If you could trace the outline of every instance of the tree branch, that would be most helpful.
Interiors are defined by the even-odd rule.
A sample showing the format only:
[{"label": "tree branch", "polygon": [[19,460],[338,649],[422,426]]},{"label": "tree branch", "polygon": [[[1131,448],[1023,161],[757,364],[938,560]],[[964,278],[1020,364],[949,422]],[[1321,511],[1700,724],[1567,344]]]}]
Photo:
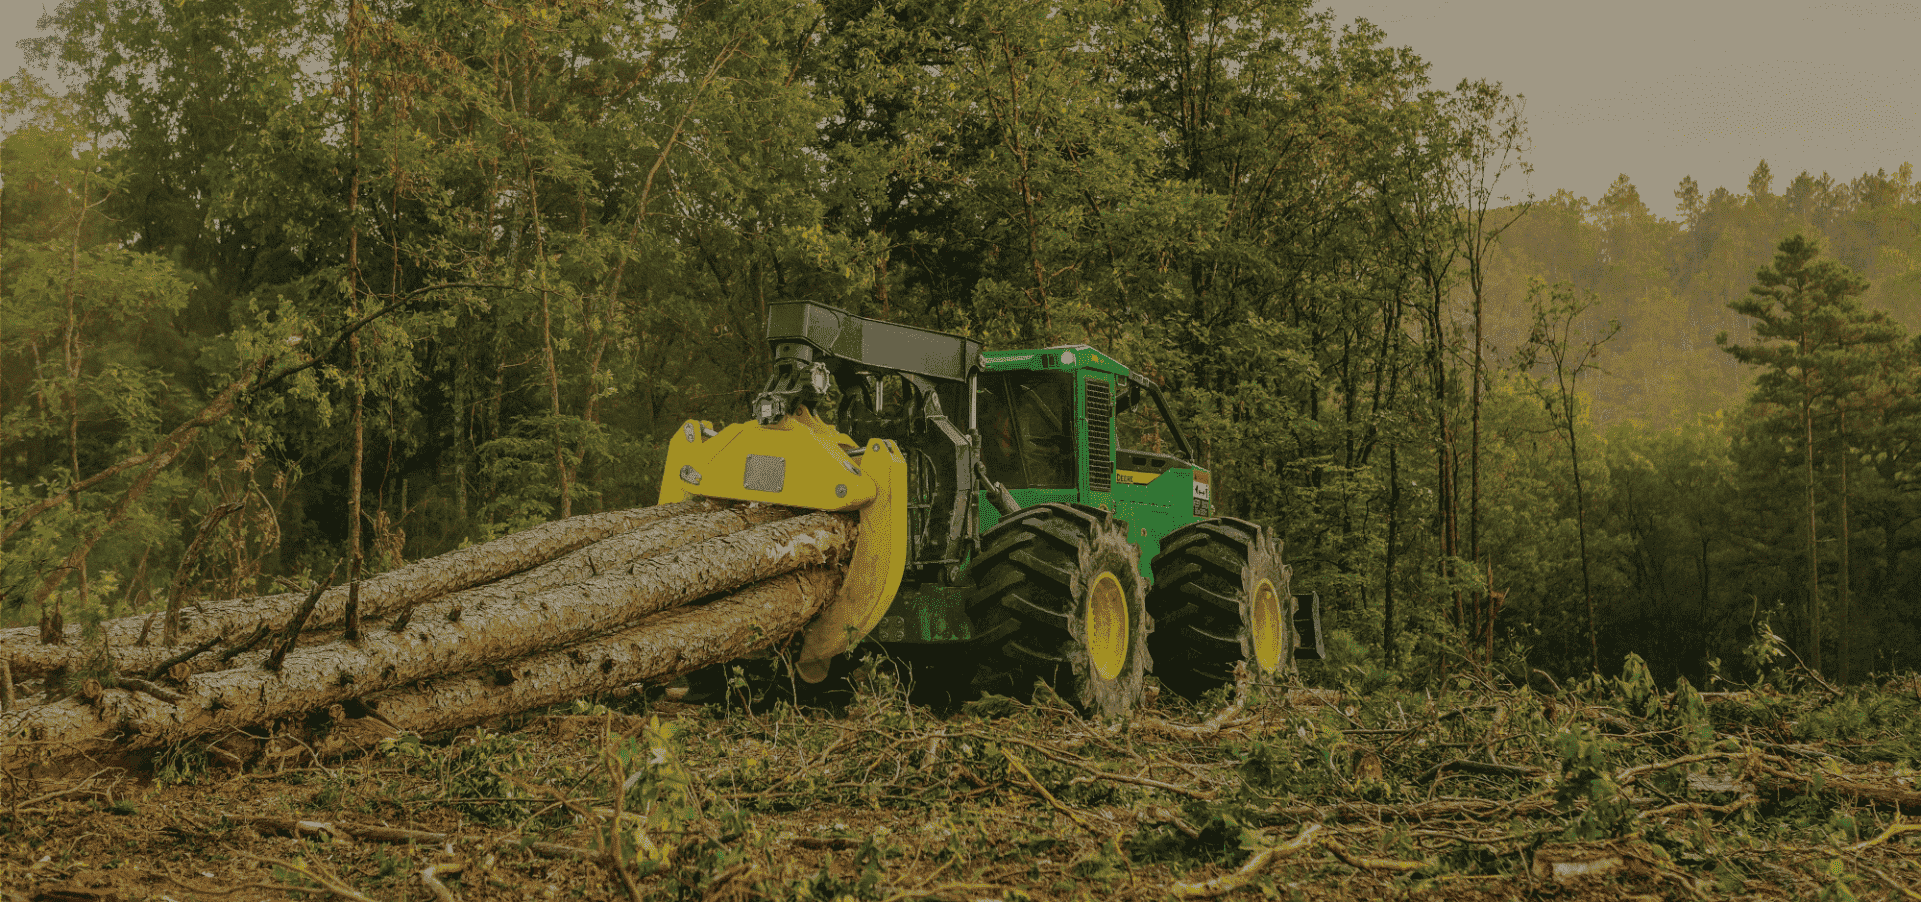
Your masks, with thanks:
[{"label": "tree branch", "polygon": [[299,373],[321,365],[347,345],[350,339],[362,329],[389,314],[412,306],[421,298],[434,292],[457,289],[508,289],[514,286],[485,283],[467,283],[461,282],[427,286],[413,290],[350,323],[337,333],[327,348],[302,363],[288,366],[264,378],[250,389],[251,393],[262,391]]},{"label": "tree branch", "polygon": [[161,456],[175,453],[196,435],[198,430],[219,421],[231,411],[240,393],[252,377],[270,361],[272,355],[264,355],[248,365],[240,377],[226,386],[216,397],[186,422],[182,424],[147,452],[128,457],[91,476],[77,482],[60,492],[30,506],[0,530],[0,542],[5,542],[40,515],[78,494],[130,469],[146,464]]}]

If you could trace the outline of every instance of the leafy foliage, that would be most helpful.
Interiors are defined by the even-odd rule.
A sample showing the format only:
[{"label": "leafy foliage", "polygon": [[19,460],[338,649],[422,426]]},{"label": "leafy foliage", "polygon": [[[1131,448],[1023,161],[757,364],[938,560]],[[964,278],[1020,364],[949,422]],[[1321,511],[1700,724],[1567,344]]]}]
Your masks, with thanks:
[{"label": "leafy foliage", "polygon": [[[1917,625],[1896,601],[1913,580],[1908,349],[1853,354],[1819,447],[1820,520],[1852,532],[1806,565],[1780,502],[1777,401],[1692,421],[1739,398],[1744,372],[1706,343],[1718,329],[1748,339],[1736,301],[1783,237],[1802,231],[1866,280],[1861,321],[1885,325],[1918,316],[1913,172],[1793,179],[1779,196],[1763,170],[1742,195],[1683,182],[1677,221],[1658,218],[1625,176],[1595,203],[1560,192],[1537,203],[1518,185],[1528,148],[1520,99],[1484,80],[1437,88],[1414,52],[1302,0],[1213,0],[1203,3],[616,3],[574,0],[499,8],[430,0],[315,2],[75,0],[34,47],[77,85],[67,99],[29,81],[7,82],[0,419],[7,617],[79,624],[110,611],[261,592],[355,556],[396,563],[576,512],[643,505],[656,497],[665,436],[687,418],[732,421],[767,367],[760,328],[767,302],[806,298],[1009,346],[1089,342],[1162,383],[1210,469],[1221,512],[1267,523],[1285,537],[1299,586],[1320,592],[1331,622],[1375,653],[1373,684],[1442,684],[1467,669],[1563,677],[1640,652],[1663,682],[1739,656],[1755,611],[1785,604],[1775,622],[1802,656],[1835,644],[1847,678],[1913,663]],[[1533,330],[1527,287],[1539,279],[1596,305],[1558,320],[1566,350],[1618,319],[1622,331],[1547,419],[1523,403],[1542,374],[1502,366]],[[1812,570],[1827,572],[1815,599],[1793,598]],[[1569,613],[1575,592],[1595,599],[1592,618]],[[1673,431],[1606,430],[1631,418]]]}]

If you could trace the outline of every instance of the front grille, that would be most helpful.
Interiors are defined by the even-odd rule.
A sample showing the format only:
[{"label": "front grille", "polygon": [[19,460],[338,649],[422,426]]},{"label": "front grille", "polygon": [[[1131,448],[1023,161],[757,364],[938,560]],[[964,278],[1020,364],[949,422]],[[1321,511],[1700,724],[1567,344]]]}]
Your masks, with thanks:
[{"label": "front grille", "polygon": [[1090,378],[1086,382],[1086,394],[1089,492],[1111,493],[1113,474],[1112,432],[1113,410],[1111,384],[1103,380]]}]

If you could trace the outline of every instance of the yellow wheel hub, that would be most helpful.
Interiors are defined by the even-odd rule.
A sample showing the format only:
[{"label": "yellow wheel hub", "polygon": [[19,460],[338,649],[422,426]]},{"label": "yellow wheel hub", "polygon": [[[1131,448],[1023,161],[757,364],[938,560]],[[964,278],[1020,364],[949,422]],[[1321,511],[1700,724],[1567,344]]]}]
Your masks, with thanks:
[{"label": "yellow wheel hub", "polygon": [[1102,679],[1111,680],[1119,678],[1126,665],[1130,644],[1129,604],[1125,591],[1116,575],[1109,571],[1103,571],[1095,579],[1084,610],[1086,646],[1093,667]]},{"label": "yellow wheel hub", "polygon": [[1285,633],[1283,614],[1278,594],[1271,580],[1263,579],[1255,587],[1249,613],[1249,623],[1256,666],[1262,673],[1273,673],[1280,669],[1283,661]]}]

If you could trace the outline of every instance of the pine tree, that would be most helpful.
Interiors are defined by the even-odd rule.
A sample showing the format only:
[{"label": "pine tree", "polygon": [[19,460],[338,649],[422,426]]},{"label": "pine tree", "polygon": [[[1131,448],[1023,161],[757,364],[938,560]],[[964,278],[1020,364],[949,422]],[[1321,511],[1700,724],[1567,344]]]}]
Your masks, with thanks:
[{"label": "pine tree", "polygon": [[1869,286],[1839,261],[1817,259],[1821,250],[1816,240],[1797,234],[1780,242],[1773,264],[1758,271],[1747,297],[1729,303],[1732,310],[1754,319],[1755,344],[1729,344],[1725,332],[1716,339],[1736,360],[1766,368],[1757,379],[1751,400],[1786,413],[1775,424],[1783,433],[1792,430],[1801,447],[1806,500],[1806,660],[1817,672],[1822,666],[1822,607],[1819,579],[1817,480],[1817,430],[1824,439],[1837,433],[1844,423],[1839,416],[1861,376],[1871,368],[1869,353],[1901,342],[1901,328],[1882,311],[1866,311],[1857,299]]}]

